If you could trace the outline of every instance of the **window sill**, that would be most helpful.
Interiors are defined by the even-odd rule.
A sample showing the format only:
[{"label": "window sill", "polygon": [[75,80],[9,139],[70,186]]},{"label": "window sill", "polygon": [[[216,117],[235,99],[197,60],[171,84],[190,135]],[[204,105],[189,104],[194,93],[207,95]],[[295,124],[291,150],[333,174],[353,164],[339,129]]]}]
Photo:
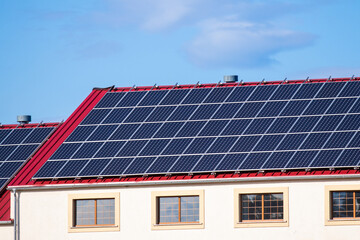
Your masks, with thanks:
[{"label": "window sill", "polygon": [[249,222],[243,221],[245,222],[239,222],[236,224],[260,224],[275,223],[287,223],[287,221],[252,221],[254,222],[250,221]]},{"label": "window sill", "polygon": [[110,226],[92,226],[74,227],[70,227],[68,228],[68,232],[74,233],[89,232],[107,232],[120,231],[120,226],[118,225],[114,225]]},{"label": "window sill", "polygon": [[119,225],[104,226],[99,226],[95,225],[93,226],[75,226],[70,228],[73,229],[81,229],[96,228],[117,228],[118,226]]},{"label": "window sill", "polygon": [[203,223],[173,223],[171,224],[155,224],[152,226],[177,226],[192,225],[203,225]]},{"label": "window sill", "polygon": [[329,226],[334,225],[360,225],[360,219],[356,218],[358,219],[328,219],[325,223],[325,225]]},{"label": "window sill", "polygon": [[177,230],[194,229],[203,229],[204,227],[204,223],[175,223],[173,224],[153,224],[152,226],[152,230]]},{"label": "window sill", "polygon": [[257,227],[288,227],[289,225],[288,221],[282,220],[284,221],[263,221],[245,222],[236,222],[234,227],[236,228],[240,228]]}]

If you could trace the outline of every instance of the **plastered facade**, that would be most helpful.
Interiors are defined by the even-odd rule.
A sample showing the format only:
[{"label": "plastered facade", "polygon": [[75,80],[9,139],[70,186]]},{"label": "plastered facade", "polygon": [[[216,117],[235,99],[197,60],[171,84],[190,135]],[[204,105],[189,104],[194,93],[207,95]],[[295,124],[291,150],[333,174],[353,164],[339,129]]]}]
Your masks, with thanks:
[{"label": "plastered facade", "polygon": [[[90,188],[62,190],[33,190],[20,192],[20,240],[50,240],[92,240],[105,239],[109,240],[128,239],[151,239],[158,240],[170,238],[174,240],[193,239],[212,239],[227,238],[247,240],[254,239],[260,240],[264,239],[289,240],[354,240],[356,236],[360,236],[360,225],[334,226],[326,225],[325,216],[325,186],[347,185],[360,186],[360,180],[348,180],[344,179],[335,181],[325,180],[311,180],[251,182],[194,184],[178,185],[159,185],[101,188]],[[234,227],[234,189],[261,189],[263,188],[288,188],[289,200],[289,211],[288,226],[274,227],[260,227],[238,228]],[[151,197],[153,192],[174,191],[200,191],[204,191],[204,228],[199,229],[153,230]],[[72,194],[96,194],[119,193],[120,199],[120,230],[109,232],[69,232],[68,209],[68,197]],[[9,231],[9,227],[0,227],[0,240],[13,239],[13,230]]]}]

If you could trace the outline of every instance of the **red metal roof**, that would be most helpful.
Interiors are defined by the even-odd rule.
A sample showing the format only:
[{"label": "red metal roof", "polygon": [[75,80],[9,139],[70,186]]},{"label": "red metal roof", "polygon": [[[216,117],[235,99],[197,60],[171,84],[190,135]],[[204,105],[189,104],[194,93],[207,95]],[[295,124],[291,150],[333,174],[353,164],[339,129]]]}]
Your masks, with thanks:
[{"label": "red metal roof", "polygon": [[112,177],[106,178],[94,178],[51,180],[32,180],[32,177],[65,140],[80,123],[108,91],[114,92],[131,91],[141,91],[175,89],[198,88],[227,87],[242,86],[259,85],[294,84],[324,82],[329,81],[333,82],[348,81],[359,81],[360,77],[355,78],[312,79],[285,81],[257,82],[233,83],[203,84],[171,86],[153,86],[135,87],[115,88],[113,87],[101,89],[94,89],[90,94],[76,110],[57,130],[34,156],[11,182],[8,186],[33,185],[64,184],[85,183],[119,182],[134,181],[147,181],[197,179],[216,178],[234,178],[257,177],[299,176],[328,175],[337,175],[360,174],[360,171],[352,168],[347,169],[327,170],[314,170],[310,171],[300,170],[289,170],[285,172],[277,171],[253,172],[229,173],[206,174],[182,175],[177,175],[167,176],[161,175],[137,177],[126,177],[116,178]]},{"label": "red metal roof", "polygon": [[[0,192],[0,221],[9,221],[10,219],[10,192],[7,190],[3,190],[5,191]],[[60,123],[32,123],[30,124],[21,124],[23,125],[16,124],[4,125],[0,125],[0,130],[5,129],[14,129],[31,128],[52,127],[58,127]],[[27,166],[25,165],[24,169]]]}]

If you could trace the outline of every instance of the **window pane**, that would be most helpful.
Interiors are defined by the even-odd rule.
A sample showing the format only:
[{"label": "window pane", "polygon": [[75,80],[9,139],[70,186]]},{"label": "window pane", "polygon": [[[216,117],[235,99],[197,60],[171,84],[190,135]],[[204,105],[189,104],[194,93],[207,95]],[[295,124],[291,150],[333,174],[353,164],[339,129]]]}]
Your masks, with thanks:
[{"label": "window pane", "polygon": [[242,221],[255,220],[261,220],[262,218],[262,199],[261,194],[243,194],[245,195],[241,195],[241,219]]},{"label": "window pane", "polygon": [[76,221],[75,226],[86,225],[95,225],[95,200],[77,200],[75,201],[76,207]]},{"label": "window pane", "polygon": [[98,200],[97,201],[97,224],[100,225],[108,224],[114,225],[115,223],[115,200],[113,199],[100,199]]},{"label": "window pane", "polygon": [[356,217],[360,217],[360,192],[355,192],[355,201]]},{"label": "window pane", "polygon": [[179,201],[178,197],[160,197],[159,199],[158,197],[159,205],[159,223],[174,223],[179,222]]},{"label": "window pane", "polygon": [[354,205],[353,200],[353,192],[348,191],[350,192],[332,192],[332,217],[335,218],[353,218],[354,216],[353,207]]},{"label": "window pane", "polygon": [[264,220],[277,219],[283,219],[283,194],[279,193],[277,194],[264,194]]},{"label": "window pane", "polygon": [[181,222],[199,222],[199,197],[197,196],[191,196],[187,197],[181,197]]}]

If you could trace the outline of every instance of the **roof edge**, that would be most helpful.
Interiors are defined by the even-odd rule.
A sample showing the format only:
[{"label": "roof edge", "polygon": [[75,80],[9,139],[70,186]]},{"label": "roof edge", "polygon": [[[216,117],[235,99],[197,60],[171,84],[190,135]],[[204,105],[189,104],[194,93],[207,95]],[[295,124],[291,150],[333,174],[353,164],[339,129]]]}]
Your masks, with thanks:
[{"label": "roof edge", "polygon": [[88,96],[71,115],[65,122],[58,127],[48,140],[44,144],[26,164],[9,184],[9,186],[14,185],[21,185],[29,183],[34,175],[47,160],[57,149],[80,123],[100,100],[106,92],[93,90]]},{"label": "roof edge", "polygon": [[13,129],[18,128],[16,129],[23,128],[29,128],[46,127],[57,127],[62,122],[53,122],[51,123],[39,123],[21,124],[8,124],[0,125],[0,130],[5,129]]},{"label": "roof edge", "polygon": [[192,184],[217,183],[225,183],[248,182],[270,181],[309,180],[316,180],[339,179],[360,179],[360,174],[349,174],[347,175],[320,175],[302,176],[260,177],[252,177],[246,178],[242,177],[236,178],[223,178],[201,179],[179,180],[146,181],[117,182],[97,183],[93,183],[59,184],[55,185],[51,184],[45,185],[25,185],[11,186],[7,188],[10,190],[24,191],[29,190],[37,190],[60,189],[89,188],[114,187],[144,186],[149,185],[169,185]]},{"label": "roof edge", "polygon": [[119,92],[136,91],[159,90],[179,89],[198,88],[224,87],[245,86],[268,85],[290,84],[311,83],[318,83],[330,81],[332,82],[351,81],[359,81],[360,77],[356,77],[352,77],[344,78],[330,78],[332,77],[327,78],[311,79],[310,78],[299,80],[291,80],[269,81],[264,81],[266,80],[255,82],[243,82],[243,81],[231,83],[217,82],[219,83],[207,83],[203,84],[201,83],[180,85],[176,84],[172,85],[164,85],[144,86],[122,87],[114,87],[116,86],[105,88],[95,88],[98,90],[108,90],[112,92]]}]

